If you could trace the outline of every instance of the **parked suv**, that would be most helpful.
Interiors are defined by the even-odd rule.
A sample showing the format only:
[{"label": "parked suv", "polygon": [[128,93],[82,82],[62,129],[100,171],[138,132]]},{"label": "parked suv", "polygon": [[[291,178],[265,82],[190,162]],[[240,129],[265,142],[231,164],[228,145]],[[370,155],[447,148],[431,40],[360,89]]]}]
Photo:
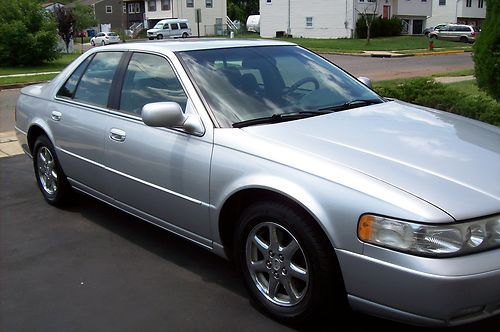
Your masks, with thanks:
[{"label": "parked suv", "polygon": [[147,30],[147,36],[150,40],[154,39],[173,38],[188,38],[191,34],[191,30],[187,19],[166,19],[160,21],[151,29]]},{"label": "parked suv", "polygon": [[430,38],[451,40],[463,42],[474,42],[480,30],[479,28],[468,25],[454,24],[449,24],[449,25],[433,31],[428,34]]}]

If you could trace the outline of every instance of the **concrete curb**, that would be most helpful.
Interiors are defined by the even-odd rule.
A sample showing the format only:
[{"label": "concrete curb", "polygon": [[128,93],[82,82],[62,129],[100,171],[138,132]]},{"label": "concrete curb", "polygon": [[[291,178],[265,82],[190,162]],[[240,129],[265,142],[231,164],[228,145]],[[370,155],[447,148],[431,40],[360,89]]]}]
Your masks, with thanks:
[{"label": "concrete curb", "polygon": [[[433,51],[427,52],[415,53],[414,56],[425,56],[440,55],[451,54],[464,53],[467,51],[465,50],[449,50],[447,51]],[[466,52],[470,52],[472,51],[468,51]]]}]

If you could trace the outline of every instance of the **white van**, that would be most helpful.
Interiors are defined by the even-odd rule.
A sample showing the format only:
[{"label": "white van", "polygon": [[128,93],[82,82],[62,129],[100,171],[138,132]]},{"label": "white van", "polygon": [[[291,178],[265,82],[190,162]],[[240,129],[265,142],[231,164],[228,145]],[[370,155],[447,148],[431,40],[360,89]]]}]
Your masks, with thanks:
[{"label": "white van", "polygon": [[246,27],[248,32],[253,32],[260,33],[260,15],[251,15],[247,18]]},{"label": "white van", "polygon": [[147,36],[150,40],[154,39],[173,38],[185,38],[189,37],[192,33],[189,27],[189,23],[187,19],[165,19],[160,21],[151,29],[147,30]]}]

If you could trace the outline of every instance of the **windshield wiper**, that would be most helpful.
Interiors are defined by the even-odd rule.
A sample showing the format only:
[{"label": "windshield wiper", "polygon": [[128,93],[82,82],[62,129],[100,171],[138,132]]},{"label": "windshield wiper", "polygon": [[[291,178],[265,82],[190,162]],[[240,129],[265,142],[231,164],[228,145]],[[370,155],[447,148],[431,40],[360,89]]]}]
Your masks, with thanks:
[{"label": "windshield wiper", "polygon": [[290,121],[320,115],[325,114],[331,112],[328,110],[320,110],[316,111],[305,111],[286,113],[277,113],[267,117],[257,118],[233,123],[232,126],[234,128],[240,128],[248,126],[263,124],[269,124]]},{"label": "windshield wiper", "polygon": [[342,104],[325,107],[321,108],[317,111],[327,111],[334,112],[346,110],[355,108],[365,106],[382,103],[383,101],[379,99],[354,99],[349,101]]}]

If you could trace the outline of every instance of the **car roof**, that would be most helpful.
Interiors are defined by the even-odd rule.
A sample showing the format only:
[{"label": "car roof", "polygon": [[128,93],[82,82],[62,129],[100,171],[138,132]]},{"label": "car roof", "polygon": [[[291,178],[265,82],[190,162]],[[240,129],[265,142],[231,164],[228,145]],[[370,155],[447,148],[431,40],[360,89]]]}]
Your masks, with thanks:
[{"label": "car roof", "polygon": [[106,46],[106,49],[135,50],[146,50],[159,52],[170,51],[175,52],[197,50],[216,49],[242,47],[259,46],[294,46],[297,45],[289,42],[281,41],[257,39],[225,39],[197,38],[190,38],[188,39],[164,40],[159,41],[137,42],[130,42]]}]

